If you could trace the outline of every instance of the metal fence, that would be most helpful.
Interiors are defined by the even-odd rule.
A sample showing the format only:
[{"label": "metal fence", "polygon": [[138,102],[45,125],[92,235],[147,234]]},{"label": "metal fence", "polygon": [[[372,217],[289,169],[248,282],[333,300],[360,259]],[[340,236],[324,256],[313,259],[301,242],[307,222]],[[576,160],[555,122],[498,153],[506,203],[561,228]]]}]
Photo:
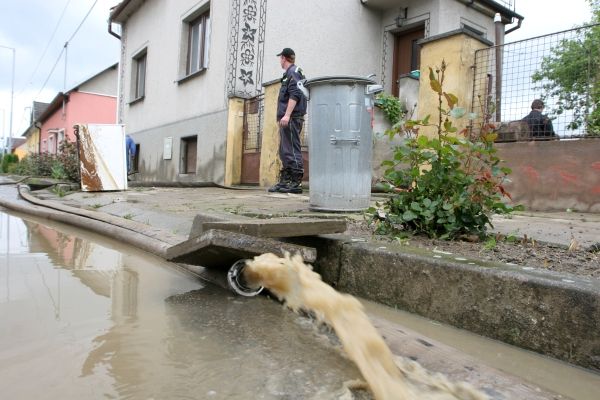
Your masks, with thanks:
[{"label": "metal fence", "polygon": [[[596,24],[497,46],[477,51],[475,57],[472,112],[480,118],[487,115],[489,121],[495,123],[499,132],[499,141],[539,140],[600,137],[600,24]],[[527,118],[537,98],[545,104],[541,114],[533,113]]]},{"label": "metal fence", "polygon": [[509,9],[514,11],[515,9],[515,0],[493,0],[497,3]]},{"label": "metal fence", "polygon": [[243,151],[246,153],[259,153],[261,149],[263,127],[264,123],[264,97],[260,95],[253,98],[244,100],[243,138]]},{"label": "metal fence", "polygon": [[[264,126],[264,95],[261,95],[245,100],[244,109],[243,132],[243,149],[245,153],[259,153],[261,150],[261,145]],[[305,119],[301,133],[301,143],[302,151],[308,151],[308,115],[305,115],[304,119]]]}]

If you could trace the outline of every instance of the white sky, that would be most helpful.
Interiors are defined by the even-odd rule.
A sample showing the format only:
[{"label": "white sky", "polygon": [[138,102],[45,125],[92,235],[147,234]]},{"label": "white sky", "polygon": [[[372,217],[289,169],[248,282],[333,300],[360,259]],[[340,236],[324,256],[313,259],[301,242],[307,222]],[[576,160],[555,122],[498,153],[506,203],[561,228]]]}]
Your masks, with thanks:
[{"label": "white sky", "polygon": [[[53,74],[50,73],[65,43],[75,31],[92,5],[96,3],[91,13],[68,47],[66,88],[67,90],[118,61],[120,41],[107,33],[107,21],[110,7],[118,4],[120,0],[0,0],[0,45],[16,48],[14,90],[13,137],[20,137],[28,125],[30,108],[34,100],[48,102],[52,100],[58,92],[64,90],[65,61],[64,56],[60,59]],[[590,20],[589,4],[584,0],[516,0],[516,12],[525,17],[521,28],[507,36],[507,42],[519,40],[567,29]],[[0,132],[2,136],[8,135],[12,74],[12,51],[0,47]],[[53,37],[53,34],[64,9],[64,16]],[[49,82],[42,88],[47,78]],[[41,57],[47,46],[47,52]]]}]

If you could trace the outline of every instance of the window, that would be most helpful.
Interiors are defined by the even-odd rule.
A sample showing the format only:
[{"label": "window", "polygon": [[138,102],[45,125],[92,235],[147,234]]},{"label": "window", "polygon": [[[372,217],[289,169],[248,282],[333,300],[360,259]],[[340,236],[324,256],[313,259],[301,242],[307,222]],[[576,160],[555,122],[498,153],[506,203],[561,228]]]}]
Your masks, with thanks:
[{"label": "window", "polygon": [[133,162],[132,168],[133,172],[139,172],[140,151],[140,144],[138,143],[136,143],[136,152],[134,157]]},{"label": "window", "polygon": [[137,55],[133,58],[132,69],[133,67],[132,87],[133,101],[140,99],[142,99],[145,95],[146,65],[147,63],[147,52],[144,50],[143,52]]},{"label": "window", "polygon": [[189,137],[182,138],[181,143],[181,159],[180,170],[182,174],[196,174],[197,144],[197,136],[193,136]]},{"label": "window", "polygon": [[194,73],[202,70],[208,67],[208,60],[210,37],[210,14],[208,10],[194,19],[188,22],[189,31],[188,35],[187,56],[186,75],[190,75]]},{"label": "window", "polygon": [[57,147],[60,150],[61,147],[60,147],[63,142],[64,142],[65,138],[65,131],[64,129],[60,129],[58,132]]},{"label": "window", "polygon": [[462,28],[466,31],[467,31],[477,36],[485,37],[485,33],[471,26],[466,24],[462,24]]},{"label": "window", "polygon": [[48,130],[48,137],[46,145],[46,151],[51,154],[56,154],[57,152],[57,135],[59,131],[55,129],[50,129],[52,130]]}]

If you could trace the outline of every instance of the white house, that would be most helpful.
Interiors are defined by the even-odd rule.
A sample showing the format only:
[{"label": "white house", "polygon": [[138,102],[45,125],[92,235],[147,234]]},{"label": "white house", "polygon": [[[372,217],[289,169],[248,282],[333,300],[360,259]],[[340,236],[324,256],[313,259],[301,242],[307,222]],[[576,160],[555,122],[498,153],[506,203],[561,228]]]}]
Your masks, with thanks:
[{"label": "white house", "polygon": [[[227,169],[238,161],[231,159],[232,136],[228,134],[234,119],[240,117],[240,109],[232,106],[232,99],[247,99],[263,93],[263,83],[277,80],[282,74],[276,54],[284,47],[292,47],[307,77],[334,75],[375,75],[387,92],[398,94],[398,78],[420,67],[420,40],[461,32],[490,45],[504,39],[504,32],[518,28],[523,18],[514,12],[513,1],[468,0],[125,0],[111,10],[109,29],[122,43],[119,77],[118,122],[125,124],[127,131],[140,145],[139,180],[148,182],[227,183]],[[505,27],[499,35],[495,33],[494,16],[498,12]]]}]

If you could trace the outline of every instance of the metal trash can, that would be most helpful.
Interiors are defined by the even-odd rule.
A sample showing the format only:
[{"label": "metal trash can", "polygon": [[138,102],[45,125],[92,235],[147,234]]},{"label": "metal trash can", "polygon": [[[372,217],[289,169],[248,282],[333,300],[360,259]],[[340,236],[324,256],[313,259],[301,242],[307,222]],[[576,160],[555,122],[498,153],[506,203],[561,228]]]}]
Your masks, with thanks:
[{"label": "metal trash can", "polygon": [[354,76],[326,76],[303,81],[298,85],[309,98],[308,115],[309,155],[310,209],[320,211],[360,211],[369,207],[371,187],[372,132],[373,104],[374,94],[382,91],[382,87],[370,78]]}]

